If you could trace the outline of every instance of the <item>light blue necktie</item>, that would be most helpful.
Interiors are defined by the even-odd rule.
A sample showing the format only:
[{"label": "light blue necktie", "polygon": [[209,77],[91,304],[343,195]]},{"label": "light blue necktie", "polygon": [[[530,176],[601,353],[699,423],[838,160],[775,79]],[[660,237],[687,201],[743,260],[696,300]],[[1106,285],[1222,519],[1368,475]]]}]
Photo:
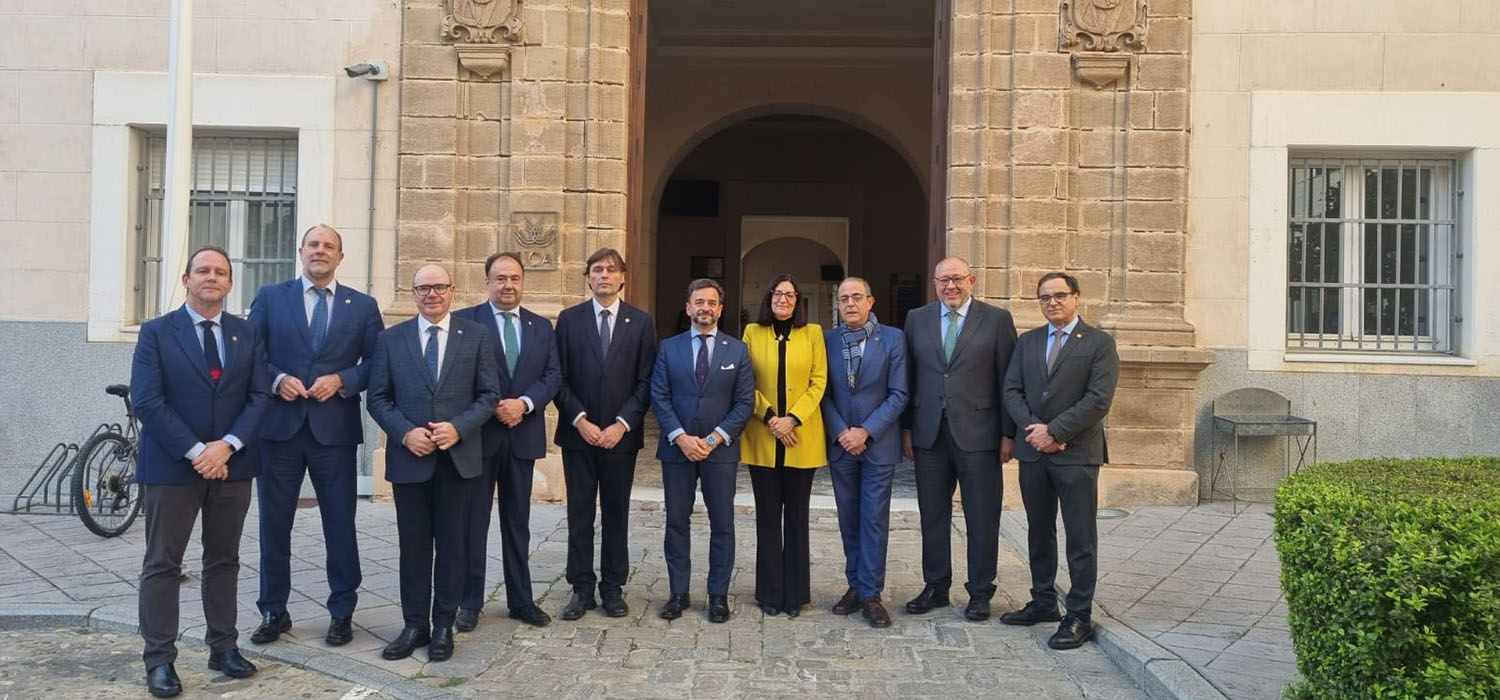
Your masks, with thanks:
[{"label": "light blue necktie", "polygon": [[504,353],[508,373],[514,374],[517,366],[519,353],[519,342],[514,322],[515,314],[511,312],[501,312],[504,331]]},{"label": "light blue necktie", "polygon": [[321,349],[326,340],[329,314],[326,301],[329,290],[325,288],[318,288],[312,288],[317,297],[311,319],[311,327],[313,342],[313,348],[315,352]]},{"label": "light blue necktie", "polygon": [[439,365],[438,357],[439,353],[438,334],[440,327],[433,325],[428,328],[429,337],[426,344],[425,353],[425,359],[430,374],[435,383],[438,379]]}]

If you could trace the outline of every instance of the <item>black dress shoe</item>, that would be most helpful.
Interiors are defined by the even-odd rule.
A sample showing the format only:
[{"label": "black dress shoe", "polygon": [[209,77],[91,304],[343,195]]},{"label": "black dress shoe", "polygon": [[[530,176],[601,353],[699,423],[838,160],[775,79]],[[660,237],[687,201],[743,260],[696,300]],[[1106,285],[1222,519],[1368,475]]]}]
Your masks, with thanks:
[{"label": "black dress shoe", "polygon": [[247,678],[255,674],[257,670],[253,664],[243,657],[237,647],[221,652],[211,652],[208,659],[207,667],[212,670],[221,672],[227,676],[238,679]]},{"label": "black dress shoe", "polygon": [[675,594],[670,596],[667,602],[663,604],[659,614],[660,618],[664,620],[674,620],[680,618],[683,612],[690,607],[690,600],[688,594]]},{"label": "black dress shoe", "polygon": [[468,632],[473,630],[477,627],[479,611],[475,610],[461,609],[456,613],[454,627],[458,632]]},{"label": "black dress shoe", "polygon": [[402,630],[398,636],[384,647],[381,653],[382,658],[388,660],[402,659],[411,656],[415,649],[430,645],[430,635],[428,630],[407,627]]},{"label": "black dress shoe", "polygon": [[726,595],[710,595],[707,610],[710,623],[723,623],[728,621],[730,617],[730,610],[728,604]]},{"label": "black dress shoe", "polygon": [[781,611],[777,606],[762,602],[757,604],[758,605],[763,614],[768,617],[773,617],[779,615]]},{"label": "black dress shoe", "polygon": [[536,627],[546,627],[552,622],[551,617],[536,605],[532,604],[521,608],[509,611],[508,618],[519,620],[529,625]]},{"label": "black dress shoe", "polygon": [[148,669],[146,676],[146,686],[151,695],[155,697],[170,697],[178,695],[182,692],[182,685],[172,663],[165,663]]},{"label": "black dress shoe", "polygon": [[835,603],[831,610],[835,615],[848,615],[860,609],[862,602],[856,589],[849,587],[837,603]]},{"label": "black dress shoe", "polygon": [[1077,648],[1094,637],[1094,630],[1090,619],[1070,614],[1064,617],[1057,631],[1048,639],[1048,646],[1053,649],[1064,650]]},{"label": "black dress shoe", "polygon": [[596,608],[597,604],[592,594],[585,594],[581,592],[575,591],[570,600],[561,611],[561,619],[568,621],[574,621],[582,618],[585,612]]},{"label": "black dress shoe", "polygon": [[1002,614],[999,619],[1001,623],[1008,625],[1023,626],[1030,626],[1042,622],[1059,622],[1062,618],[1055,604],[1049,605],[1040,603],[1034,600],[1027,603],[1022,609]]},{"label": "black dress shoe", "polygon": [[333,617],[330,622],[325,638],[325,643],[331,646],[341,646],[349,643],[353,639],[352,626],[352,617]]},{"label": "black dress shoe", "polygon": [[433,630],[428,648],[428,661],[433,662],[446,661],[452,657],[454,650],[453,627],[438,627]]},{"label": "black dress shoe", "polygon": [[921,615],[927,613],[936,608],[947,607],[950,603],[946,589],[941,591],[934,586],[928,584],[918,596],[906,603],[906,611],[911,614]]},{"label": "black dress shoe", "polygon": [[879,595],[875,595],[863,600],[861,607],[865,618],[871,627],[879,629],[889,628],[892,623],[889,613],[887,612]]},{"label": "black dress shoe", "polygon": [[786,608],[782,611],[787,617],[796,619],[800,614],[801,605]]},{"label": "black dress shoe", "polygon": [[250,642],[257,644],[267,644],[275,641],[284,633],[291,629],[292,624],[288,613],[284,611],[278,613],[264,612],[262,621],[253,632]]},{"label": "black dress shoe", "polygon": [[604,613],[610,617],[623,617],[629,614],[629,609],[620,592],[616,591],[602,594],[602,608]]},{"label": "black dress shoe", "polygon": [[970,621],[984,621],[989,619],[991,615],[991,607],[989,599],[979,598],[971,598],[964,611],[964,617]]}]

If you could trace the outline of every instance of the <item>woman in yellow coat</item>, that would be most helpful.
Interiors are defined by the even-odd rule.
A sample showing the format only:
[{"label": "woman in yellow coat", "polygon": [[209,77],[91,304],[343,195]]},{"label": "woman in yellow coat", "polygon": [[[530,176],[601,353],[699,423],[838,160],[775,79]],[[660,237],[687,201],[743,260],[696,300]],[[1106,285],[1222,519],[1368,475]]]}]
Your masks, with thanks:
[{"label": "woman in yellow coat", "polygon": [[756,391],[755,417],[743,432],[742,458],[749,467],[754,494],[757,532],[756,601],[768,617],[783,612],[795,618],[803,605],[810,603],[809,502],[815,468],[828,465],[820,406],[827,380],[827,362],[822,328],[806,322],[806,309],[794,279],[787,273],[773,278],[763,298],[757,323],[747,325],[744,335],[753,366]]}]

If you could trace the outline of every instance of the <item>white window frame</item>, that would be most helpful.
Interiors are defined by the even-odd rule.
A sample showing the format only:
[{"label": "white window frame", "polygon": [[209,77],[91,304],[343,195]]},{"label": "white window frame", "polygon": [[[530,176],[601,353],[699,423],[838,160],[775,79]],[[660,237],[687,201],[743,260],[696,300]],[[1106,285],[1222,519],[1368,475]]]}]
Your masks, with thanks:
[{"label": "white window frame", "polygon": [[[1309,371],[1410,373],[1459,376],[1500,376],[1500,318],[1492,308],[1479,313],[1475,300],[1500,298],[1500,275],[1478,275],[1475,270],[1500,269],[1500,208],[1500,125],[1493,116],[1500,112],[1500,94],[1473,93],[1269,92],[1250,93],[1249,188],[1247,194],[1249,245],[1246,297],[1248,370],[1257,371]],[[1340,352],[1332,353],[1289,351],[1287,344],[1289,154],[1327,150],[1457,154],[1458,188],[1464,193],[1454,217],[1463,236],[1463,257],[1457,273],[1462,287],[1456,312],[1463,320],[1452,343],[1459,355]]]},{"label": "white window frame", "polygon": [[[1454,249],[1463,250],[1463,234],[1454,220],[1460,197],[1457,158],[1451,153],[1384,153],[1361,151],[1292,152],[1288,168],[1288,179],[1296,168],[1338,168],[1341,176],[1339,218],[1296,217],[1295,206],[1288,220],[1288,238],[1296,225],[1338,226],[1340,286],[1327,288],[1339,296],[1338,333],[1324,333],[1314,330],[1293,331],[1290,318],[1287,331],[1287,353],[1333,352],[1458,354],[1453,331],[1462,318],[1455,314],[1463,285],[1455,266]],[[1427,197],[1430,215],[1422,220],[1429,233],[1427,310],[1429,334],[1400,335],[1365,326],[1365,293],[1381,285],[1367,280],[1364,226],[1370,223],[1387,226],[1398,219],[1369,218],[1364,212],[1366,194],[1364,167],[1431,169]],[[1316,280],[1288,283],[1289,306],[1292,286],[1302,286],[1304,305],[1315,289]],[[1398,183],[1398,198],[1407,184],[1404,176]],[[1297,192],[1289,191],[1289,200],[1295,200]],[[1402,320],[1398,305],[1395,322]],[[1298,262],[1288,258],[1289,269]],[[1314,204],[1309,196],[1309,215]]]},{"label": "white window frame", "polygon": [[[167,73],[98,71],[94,73],[88,312],[88,340],[92,342],[133,342],[138,331],[133,312],[134,233],[138,180],[135,169],[140,157],[139,127],[163,128],[170,108]],[[335,78],[319,76],[274,76],[207,74],[194,76],[194,126],[200,128],[295,131],[298,139],[297,228],[299,232],[321,221],[332,220],[336,160],[334,148]]]}]

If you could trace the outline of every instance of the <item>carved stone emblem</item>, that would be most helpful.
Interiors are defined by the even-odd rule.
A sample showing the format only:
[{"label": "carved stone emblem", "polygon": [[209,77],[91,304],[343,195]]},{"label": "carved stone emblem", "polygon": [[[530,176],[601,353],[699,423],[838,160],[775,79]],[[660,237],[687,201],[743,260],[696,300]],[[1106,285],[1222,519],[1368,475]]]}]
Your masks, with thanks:
[{"label": "carved stone emblem", "polygon": [[520,13],[523,0],[446,0],[445,4],[448,12],[442,23],[441,30],[444,37],[454,42],[473,44],[498,43],[502,40],[513,43],[521,42],[522,22]]},{"label": "carved stone emblem", "polygon": [[511,234],[515,247],[518,251],[527,269],[554,270],[558,268],[559,249],[558,240],[559,214],[555,212],[513,212],[511,218]]},{"label": "carved stone emblem", "polygon": [[1061,44],[1064,49],[1076,48],[1085,51],[1114,52],[1143,49],[1145,41],[1147,9],[1145,0],[1063,0],[1061,7]]}]

